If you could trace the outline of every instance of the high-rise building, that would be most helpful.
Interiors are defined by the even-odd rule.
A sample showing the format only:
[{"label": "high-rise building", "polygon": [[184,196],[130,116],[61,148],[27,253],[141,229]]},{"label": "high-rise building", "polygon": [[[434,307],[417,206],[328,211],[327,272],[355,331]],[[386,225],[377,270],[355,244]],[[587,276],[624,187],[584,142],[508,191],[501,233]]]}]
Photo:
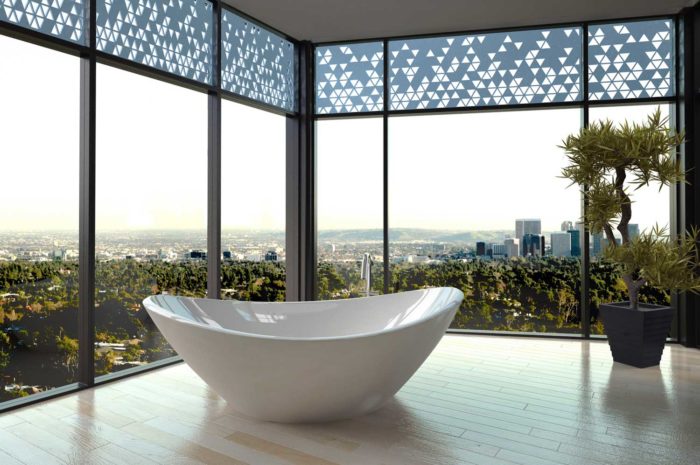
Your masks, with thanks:
[{"label": "high-rise building", "polygon": [[568,232],[561,232],[557,233],[551,233],[550,240],[552,255],[558,257],[568,257],[572,255],[572,241],[571,243],[572,235]]},{"label": "high-rise building", "polygon": [[507,246],[504,244],[492,244],[492,256],[495,258],[501,258],[507,256]]},{"label": "high-rise building", "polygon": [[506,257],[516,257],[520,255],[520,243],[518,239],[514,238],[508,238],[504,240],[504,244],[506,247]]},{"label": "high-rise building", "polygon": [[630,224],[632,223],[628,224],[628,229],[630,240],[635,238],[639,236],[640,232],[639,225],[637,224]]},{"label": "high-rise building", "polygon": [[592,250],[591,252],[593,256],[599,256],[602,250],[603,232],[598,232],[600,233],[595,233],[591,235],[592,240],[591,243]]},{"label": "high-rise building", "polygon": [[205,251],[195,250],[191,250],[189,253],[189,258],[191,259],[195,259],[206,260],[207,258],[207,254]]},{"label": "high-rise building", "polygon": [[544,256],[544,238],[538,234],[525,234],[523,237],[522,247],[521,251],[523,256],[529,256],[533,257],[538,256]]},{"label": "high-rise building", "polygon": [[571,229],[566,232],[570,235],[571,249],[571,257],[581,257],[581,229]]},{"label": "high-rise building", "polygon": [[566,232],[573,229],[574,224],[570,221],[563,221],[561,225],[561,231]]},{"label": "high-rise building", "polygon": [[486,246],[485,242],[477,242],[476,245],[476,256],[485,256],[486,254]]},{"label": "high-rise building", "polygon": [[521,241],[526,234],[534,234],[541,235],[541,219],[516,219],[515,224],[515,237]]}]

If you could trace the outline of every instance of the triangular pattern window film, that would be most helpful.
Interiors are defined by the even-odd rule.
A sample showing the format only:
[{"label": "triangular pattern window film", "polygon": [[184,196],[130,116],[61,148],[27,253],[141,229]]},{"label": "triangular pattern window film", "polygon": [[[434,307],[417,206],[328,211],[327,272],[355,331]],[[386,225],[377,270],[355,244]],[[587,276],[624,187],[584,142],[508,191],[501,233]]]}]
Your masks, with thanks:
[{"label": "triangular pattern window film", "polygon": [[98,0],[97,15],[97,50],[182,77],[208,84],[213,84],[213,8],[210,2],[203,0]]},{"label": "triangular pattern window film", "polygon": [[228,10],[223,10],[221,27],[222,73],[221,77],[222,89],[287,111],[296,111],[296,67],[294,44],[280,36]]},{"label": "triangular pattern window film", "polygon": [[318,47],[315,52],[316,72],[316,113],[321,114],[383,111],[384,102],[384,48],[382,42],[370,42]]},{"label": "triangular pattern window film", "polygon": [[38,32],[83,45],[87,44],[86,23],[86,0],[0,0],[0,21],[14,24]]},{"label": "triangular pattern window film", "polygon": [[589,99],[594,100],[626,99],[641,98],[668,97],[673,96],[674,66],[673,47],[674,27],[672,19],[616,23],[589,26],[588,39],[589,71]]},{"label": "triangular pattern window film", "polygon": [[390,74],[390,110],[402,110],[491,106],[578,101],[582,99],[582,29],[577,27],[557,28],[439,37],[390,41],[388,51]]}]

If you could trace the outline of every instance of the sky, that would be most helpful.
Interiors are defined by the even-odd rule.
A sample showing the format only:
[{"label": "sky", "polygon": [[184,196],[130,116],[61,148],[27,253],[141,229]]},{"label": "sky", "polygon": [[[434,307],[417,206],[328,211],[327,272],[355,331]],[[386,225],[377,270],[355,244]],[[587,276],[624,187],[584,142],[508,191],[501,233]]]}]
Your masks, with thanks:
[{"label": "sky", "polygon": [[[581,127],[581,109],[550,109],[391,117],[389,123],[389,219],[391,227],[460,230],[513,230],[515,218],[541,218],[544,232],[558,230],[562,221],[577,221],[579,214],[579,191],[558,177],[565,162],[564,153],[557,146],[565,136]],[[207,95],[98,64],[97,123],[97,230],[206,229],[207,175]],[[0,74],[0,154],[4,175],[0,184],[0,230],[78,229],[79,117],[79,59],[0,35],[0,55],[5,63],[13,63]],[[222,228],[283,230],[285,220],[285,117],[225,100],[222,111]],[[317,189],[319,229],[380,229],[382,225],[382,118],[319,120],[317,127]],[[632,220],[645,228],[657,223],[668,224],[669,192],[653,188],[636,192]],[[644,118],[655,106],[592,108],[591,119],[609,117],[615,120]]]}]

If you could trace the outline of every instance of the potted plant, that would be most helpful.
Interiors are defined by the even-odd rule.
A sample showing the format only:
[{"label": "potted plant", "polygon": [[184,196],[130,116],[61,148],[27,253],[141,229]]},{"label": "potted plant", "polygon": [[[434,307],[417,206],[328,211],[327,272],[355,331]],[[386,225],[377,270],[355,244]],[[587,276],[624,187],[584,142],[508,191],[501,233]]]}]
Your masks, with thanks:
[{"label": "potted plant", "polygon": [[[616,126],[610,120],[595,122],[564,139],[562,147],[565,151],[570,164],[562,170],[562,176],[585,188],[584,197],[587,205],[583,221],[592,233],[603,233],[608,244],[602,254],[603,258],[619,264],[628,295],[628,301],[600,305],[600,315],[604,325],[614,361],[642,368],[657,365],[660,361],[673,318],[672,307],[639,302],[640,290],[645,285],[676,291],[700,291],[700,261],[697,248],[698,230],[694,228],[672,239],[665,229],[657,227],[631,238],[629,227],[633,204],[631,197],[633,191],[657,182],[662,187],[685,181],[685,174],[674,156],[676,149],[684,140],[684,136],[669,128],[668,119],[661,116],[661,112],[659,108],[642,124],[624,122]],[[614,228],[619,232],[620,242],[615,239]]]}]

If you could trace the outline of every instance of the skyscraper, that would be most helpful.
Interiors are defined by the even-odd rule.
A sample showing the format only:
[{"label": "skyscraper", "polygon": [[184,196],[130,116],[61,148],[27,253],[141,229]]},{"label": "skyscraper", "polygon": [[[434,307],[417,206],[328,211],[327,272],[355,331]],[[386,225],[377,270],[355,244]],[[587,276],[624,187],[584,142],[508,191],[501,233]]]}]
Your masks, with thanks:
[{"label": "skyscraper", "polygon": [[552,233],[550,237],[551,241],[551,245],[552,255],[558,257],[568,257],[572,255],[572,235],[568,232],[560,232],[558,233]]},{"label": "skyscraper", "polygon": [[521,241],[523,241],[523,237],[527,234],[534,234],[541,235],[541,219],[516,219],[515,224],[515,237]]},{"label": "skyscraper", "polygon": [[532,256],[532,257],[544,255],[544,238],[538,234],[525,234],[523,237],[522,247],[521,251],[523,256]]},{"label": "skyscraper", "polygon": [[602,232],[598,233],[592,234],[592,254],[593,256],[597,256],[601,253],[603,246],[602,241],[603,243],[603,233]]},{"label": "skyscraper", "polygon": [[509,238],[504,240],[504,244],[506,247],[506,257],[516,257],[520,255],[520,241],[515,238]]},{"label": "skyscraper", "polygon": [[563,221],[561,225],[561,231],[566,232],[573,229],[573,223],[570,221]]},{"label": "skyscraper", "polygon": [[492,256],[495,258],[499,257],[503,257],[507,255],[507,246],[504,244],[492,244]]},{"label": "skyscraper", "polygon": [[630,223],[628,226],[629,235],[630,239],[633,239],[639,236],[640,232],[639,225]]},{"label": "skyscraper", "polygon": [[546,245],[545,241],[545,237],[546,236],[542,235],[540,237],[540,255],[543,256],[545,255]]},{"label": "skyscraper", "polygon": [[571,257],[581,257],[581,242],[580,244],[581,236],[581,230],[577,229],[571,229],[566,232],[572,237],[570,238],[571,244]]},{"label": "skyscraper", "polygon": [[477,242],[476,245],[476,256],[485,256],[486,254],[486,246],[485,242]]}]

